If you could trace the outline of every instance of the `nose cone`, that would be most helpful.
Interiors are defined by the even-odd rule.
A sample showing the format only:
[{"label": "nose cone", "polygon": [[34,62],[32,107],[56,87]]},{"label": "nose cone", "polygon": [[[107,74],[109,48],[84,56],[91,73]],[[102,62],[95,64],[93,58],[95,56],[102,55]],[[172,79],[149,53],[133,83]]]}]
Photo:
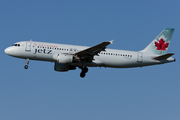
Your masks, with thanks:
[{"label": "nose cone", "polygon": [[4,51],[7,55],[11,55],[13,51],[11,48],[12,47],[9,47],[4,50]]},{"label": "nose cone", "polygon": [[3,51],[7,54],[11,51],[9,50],[11,49],[7,48]]},{"label": "nose cone", "polygon": [[19,54],[20,49],[19,51],[18,46],[17,48],[13,46],[6,48],[4,51],[6,54],[14,57],[20,57],[20,52]]}]

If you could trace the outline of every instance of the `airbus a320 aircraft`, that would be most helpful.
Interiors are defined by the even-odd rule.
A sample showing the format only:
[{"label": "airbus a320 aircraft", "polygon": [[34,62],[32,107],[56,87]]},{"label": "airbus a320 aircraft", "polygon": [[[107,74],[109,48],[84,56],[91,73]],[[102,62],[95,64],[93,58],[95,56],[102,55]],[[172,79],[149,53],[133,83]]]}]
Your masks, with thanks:
[{"label": "airbus a320 aircraft", "polygon": [[50,43],[42,42],[38,42],[30,40],[31,41],[23,41],[12,44],[14,45],[5,49],[5,53],[11,56],[19,58],[26,59],[26,64],[24,67],[26,70],[28,67],[29,60],[36,60],[54,62],[54,70],[62,72],[70,70],[74,70],[78,67],[83,71],[79,74],[82,78],[85,77],[86,73],[88,72],[88,68],[86,67],[102,67],[121,68],[125,68],[138,67],[154,65],[158,64],[162,64],[175,61],[175,58],[170,57],[175,54],[173,53],[167,53],[167,52],[171,39],[174,29],[168,28],[166,28],[144,49],[140,51],[130,51],[111,49],[106,49],[106,46],[113,43],[113,39],[112,41],[103,42],[99,44],[92,47],[79,46],[75,45],[70,45]]}]

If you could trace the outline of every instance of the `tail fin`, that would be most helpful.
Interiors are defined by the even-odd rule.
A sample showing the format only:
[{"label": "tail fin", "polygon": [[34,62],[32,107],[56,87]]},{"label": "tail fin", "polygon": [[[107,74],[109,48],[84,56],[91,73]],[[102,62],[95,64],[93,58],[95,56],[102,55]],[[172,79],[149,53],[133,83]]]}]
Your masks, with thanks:
[{"label": "tail fin", "polygon": [[143,50],[140,52],[147,52],[156,54],[161,55],[162,55],[166,54],[171,40],[172,35],[174,31],[174,29],[172,28],[167,28],[163,30],[150,44]]}]

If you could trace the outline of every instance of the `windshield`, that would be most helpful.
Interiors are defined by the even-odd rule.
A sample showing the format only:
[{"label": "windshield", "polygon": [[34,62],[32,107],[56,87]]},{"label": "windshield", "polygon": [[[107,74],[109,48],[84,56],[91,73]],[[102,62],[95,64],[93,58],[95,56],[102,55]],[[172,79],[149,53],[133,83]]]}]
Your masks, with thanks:
[{"label": "windshield", "polygon": [[20,44],[14,44],[11,46],[16,46],[20,47]]}]

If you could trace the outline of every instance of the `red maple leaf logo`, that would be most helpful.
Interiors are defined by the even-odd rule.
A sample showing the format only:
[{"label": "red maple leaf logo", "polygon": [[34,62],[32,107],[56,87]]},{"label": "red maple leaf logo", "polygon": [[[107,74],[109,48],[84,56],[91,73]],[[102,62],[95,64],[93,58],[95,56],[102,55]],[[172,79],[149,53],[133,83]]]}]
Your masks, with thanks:
[{"label": "red maple leaf logo", "polygon": [[169,45],[169,42],[167,43],[164,42],[166,41],[161,38],[159,41],[159,43],[157,42],[155,42],[155,46],[158,48],[155,50],[159,50],[166,51],[166,47],[167,49]]}]

